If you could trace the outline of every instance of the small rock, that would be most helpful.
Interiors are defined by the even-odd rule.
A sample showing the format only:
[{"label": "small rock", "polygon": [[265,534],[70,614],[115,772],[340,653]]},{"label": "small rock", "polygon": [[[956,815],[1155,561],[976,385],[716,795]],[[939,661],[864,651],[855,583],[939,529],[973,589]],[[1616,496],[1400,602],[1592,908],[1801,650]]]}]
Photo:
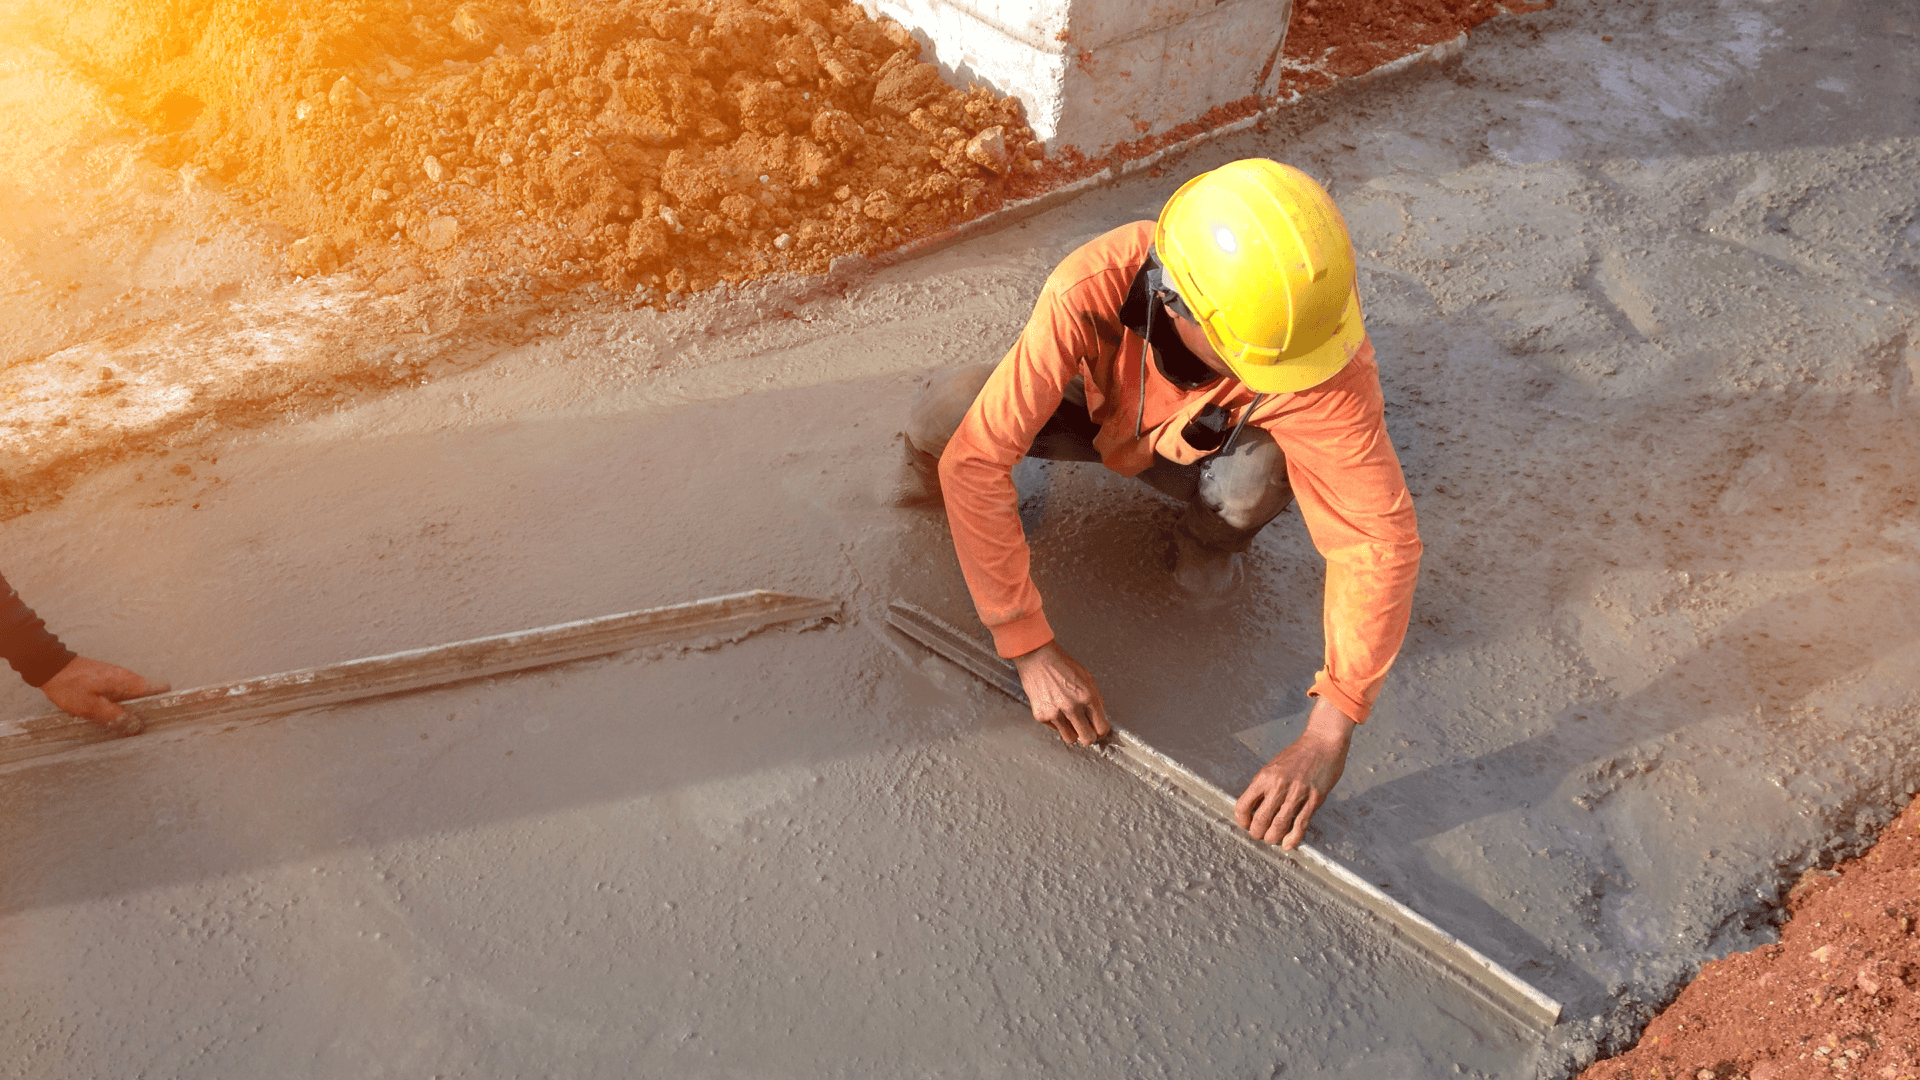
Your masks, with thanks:
[{"label": "small rock", "polygon": [[191,196],[206,188],[210,172],[203,164],[189,163],[179,168],[183,195]]},{"label": "small rock", "polygon": [[440,251],[451,247],[458,242],[461,233],[460,224],[456,218],[449,216],[437,216],[428,221],[422,245],[431,251]]},{"label": "small rock", "polygon": [[359,106],[366,97],[355,85],[350,77],[342,75],[328,92],[327,99],[329,106],[336,110]]},{"label": "small rock", "polygon": [[375,188],[369,194],[369,200],[377,204],[384,203],[390,201],[392,197],[392,192],[388,190],[380,188]]},{"label": "small rock", "polygon": [[1823,945],[1812,951],[1809,955],[1818,962],[1822,963],[1826,963],[1830,962],[1835,951],[1834,946],[1830,944]]},{"label": "small rock", "polygon": [[511,166],[514,162],[513,154],[506,152],[502,152],[498,158],[498,163],[503,167]]},{"label": "small rock", "polygon": [[904,212],[904,208],[884,188],[866,196],[860,211],[870,219],[883,222],[890,222],[899,218]]},{"label": "small rock", "polygon": [[1882,983],[1869,968],[1863,968],[1857,973],[1855,984],[1861,991],[1869,995],[1878,994],[1882,987]]},{"label": "small rock", "polygon": [[946,87],[937,67],[910,59],[903,53],[897,53],[882,68],[875,86],[872,103],[875,107],[905,117],[927,101],[939,95]]},{"label": "small rock", "polygon": [[837,57],[826,56],[820,58],[821,65],[829,74],[833,81],[843,88],[850,87],[858,81],[858,75]]},{"label": "small rock", "polygon": [[663,222],[677,234],[682,231],[681,221],[676,211],[670,207],[661,206],[658,212],[659,216]]},{"label": "small rock", "polygon": [[455,34],[471,44],[478,44],[488,39],[491,35],[491,31],[477,6],[473,4],[463,4],[456,11],[451,21],[451,27]]},{"label": "small rock", "polygon": [[311,116],[318,106],[314,98],[300,100],[296,105],[294,111],[294,119],[296,123],[305,121]]},{"label": "small rock", "polygon": [[402,265],[387,272],[377,279],[374,284],[375,291],[385,295],[402,291],[409,287],[426,279],[425,273],[413,265]]},{"label": "small rock", "polygon": [[98,376],[102,381],[112,380],[115,376],[115,370],[110,366],[102,366],[98,371]]},{"label": "small rock", "polygon": [[785,233],[781,233],[774,239],[774,246],[779,250],[783,251],[787,250],[792,246],[793,240],[792,235]]},{"label": "small rock", "polygon": [[330,273],[338,267],[338,253],[327,239],[318,235],[309,235],[293,242],[288,248],[285,258],[286,270],[301,278]]},{"label": "small rock", "polygon": [[446,175],[446,170],[438,158],[432,155],[427,155],[423,161],[423,171],[429,180],[436,183],[442,181]]},{"label": "small rock", "polygon": [[863,138],[864,131],[851,114],[836,109],[826,109],[816,114],[810,124],[810,131],[815,141],[824,145],[830,145],[844,151],[856,145]]},{"label": "small rock", "polygon": [[1004,127],[996,125],[982,130],[966,144],[965,155],[970,161],[998,175],[1004,175],[1011,166],[1011,156],[1006,145]]}]

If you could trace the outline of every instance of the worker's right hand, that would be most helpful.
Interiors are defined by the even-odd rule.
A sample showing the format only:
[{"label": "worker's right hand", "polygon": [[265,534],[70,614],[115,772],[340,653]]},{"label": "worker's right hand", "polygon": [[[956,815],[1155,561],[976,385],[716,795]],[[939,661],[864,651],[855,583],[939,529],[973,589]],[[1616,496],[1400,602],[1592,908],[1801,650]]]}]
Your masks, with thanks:
[{"label": "worker's right hand", "polygon": [[106,662],[77,656],[41,686],[42,693],[56,706],[72,715],[112,727],[124,734],[136,734],[144,725],[117,702],[169,691],[169,685],[152,682],[131,671]]},{"label": "worker's right hand", "polygon": [[1102,699],[1092,676],[1054,641],[1013,660],[1036,721],[1051,726],[1065,742],[1089,745],[1111,733]]}]

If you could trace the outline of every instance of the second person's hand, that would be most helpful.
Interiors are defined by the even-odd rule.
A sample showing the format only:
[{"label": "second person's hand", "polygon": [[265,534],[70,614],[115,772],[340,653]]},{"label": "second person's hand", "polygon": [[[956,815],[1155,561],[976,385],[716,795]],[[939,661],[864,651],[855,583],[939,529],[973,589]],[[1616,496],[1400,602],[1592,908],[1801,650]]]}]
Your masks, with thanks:
[{"label": "second person's hand", "polygon": [[121,701],[166,692],[171,688],[166,684],[149,680],[138,674],[116,665],[82,656],[77,656],[41,686],[41,690],[51,703],[74,716],[93,721],[123,734],[136,734],[144,727],[141,720],[120,705]]},{"label": "second person's hand", "polygon": [[1055,642],[1051,642],[1013,660],[1036,721],[1051,726],[1065,742],[1090,745],[1112,733],[1102,699],[1092,675]]}]

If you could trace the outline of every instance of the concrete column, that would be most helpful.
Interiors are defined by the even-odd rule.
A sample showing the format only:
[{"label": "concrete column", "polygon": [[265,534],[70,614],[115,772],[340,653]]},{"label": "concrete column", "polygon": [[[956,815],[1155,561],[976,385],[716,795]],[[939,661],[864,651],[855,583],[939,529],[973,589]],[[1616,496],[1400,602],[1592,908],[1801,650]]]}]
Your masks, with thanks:
[{"label": "concrete column", "polygon": [[1278,59],[1291,9],[1291,0],[860,0],[870,15],[898,20],[928,47],[922,58],[938,63],[955,82],[978,81],[1021,99],[1037,136],[1055,150],[1071,145],[1094,157],[1106,153],[1114,144],[1156,134],[1194,120],[1215,106],[1273,93],[1279,76]]}]

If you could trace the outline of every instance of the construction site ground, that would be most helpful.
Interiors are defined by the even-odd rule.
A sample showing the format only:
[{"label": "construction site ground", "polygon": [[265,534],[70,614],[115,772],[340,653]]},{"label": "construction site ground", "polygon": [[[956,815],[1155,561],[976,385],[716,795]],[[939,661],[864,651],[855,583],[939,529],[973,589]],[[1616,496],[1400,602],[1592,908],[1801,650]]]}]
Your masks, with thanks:
[{"label": "construction site ground", "polygon": [[[9,410],[49,410],[53,364],[98,372],[101,400],[167,401],[209,370],[248,373],[280,408],[139,429],[71,423],[9,434],[5,574],[73,647],[185,687],[760,587],[843,600],[842,620],[703,648],[659,649],[214,731],[159,732],[0,772],[0,1076],[773,1076],[1566,1077],[1628,1047],[1704,963],[1776,942],[1790,889],[1871,842],[1920,785],[1920,405],[1920,21],[1903,0],[1725,0],[1695,5],[1567,0],[1483,23],[1453,58],[1317,91],[1265,124],[991,234],[903,263],[707,291],[661,311],[598,285],[481,296],[454,279],[379,290],[351,274],[282,279],[285,242],[198,174],[165,173],[75,127],[42,126],[6,155],[16,255],[26,206],[46,207],[8,333],[44,332],[61,350],[7,369]],[[1388,688],[1309,839],[1567,1006],[1545,1040],[1501,1020],[1379,933],[1093,754],[1061,747],[997,694],[884,628],[894,597],[976,627],[939,513],[893,507],[903,412],[930,370],[1000,355],[1057,259],[1108,227],[1151,216],[1184,178],[1249,154],[1294,162],[1328,184],[1352,229],[1393,432],[1428,546],[1411,631]],[[1115,718],[1231,791],[1298,727],[1319,656],[1321,562],[1292,514],[1263,532],[1231,604],[1196,607],[1173,587],[1166,559],[1175,506],[1095,465],[1024,463],[1017,472],[1039,583],[1061,641],[1096,673]],[[1909,1076],[1915,1060],[1865,1055],[1851,1019],[1825,1055],[1646,1060],[1630,1076]],[[271,383],[329,355],[387,358],[392,378]],[[0,101],[47,101],[52,74],[15,51],[0,75]],[[0,716],[45,711],[19,683],[0,690]]]}]

